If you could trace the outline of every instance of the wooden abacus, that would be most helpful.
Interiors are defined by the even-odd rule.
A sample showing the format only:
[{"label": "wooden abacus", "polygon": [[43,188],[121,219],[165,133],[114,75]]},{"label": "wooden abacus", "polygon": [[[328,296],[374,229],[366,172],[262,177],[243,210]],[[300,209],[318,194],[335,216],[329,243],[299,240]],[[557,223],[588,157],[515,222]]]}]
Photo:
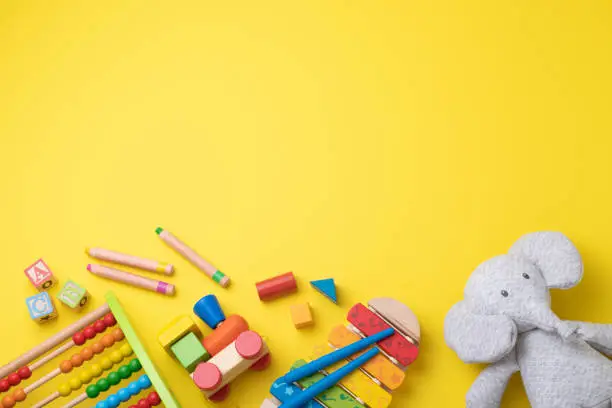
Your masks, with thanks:
[{"label": "wooden abacus", "polygon": [[[37,371],[50,361],[72,348],[81,347],[79,351],[63,361],[54,369],[24,388],[16,388],[4,396],[0,401],[0,408],[11,408],[23,401],[35,390],[58,376],[72,372],[76,368],[83,366],[78,373],[59,386],[56,391],[41,400],[31,404],[31,408],[41,408],[63,397],[67,397],[89,383],[84,392],[60,406],[64,408],[71,408],[87,400],[93,401],[134,374],[141,373],[138,379],[97,403],[95,408],[115,408],[153,386],[154,390],[129,407],[132,408],[145,408],[162,405],[168,408],[181,408],[160,376],[135,332],[118,300],[111,291],[106,296],[106,303],[0,369],[0,392],[6,392],[31,377],[33,372]],[[130,357],[133,357],[119,368],[93,383],[94,379],[100,377],[114,366],[118,365]]]},{"label": "wooden abacus", "polygon": [[[387,408],[391,402],[391,393],[401,385],[405,378],[405,370],[417,359],[420,342],[420,328],[417,317],[408,307],[396,300],[389,298],[377,298],[369,301],[367,307],[360,303],[354,305],[347,314],[348,326],[340,325],[333,328],[328,337],[328,345],[319,345],[314,348],[308,359],[314,360],[332,351],[342,348],[359,340],[392,328],[393,334],[377,343],[380,353],[340,380],[338,384],[327,389],[306,404],[304,408]],[[273,408],[281,406],[287,399],[339,369],[339,365],[335,364],[318,373],[291,384],[279,386],[275,383],[270,390],[273,396],[262,403],[260,408]],[[291,368],[295,369],[306,364],[306,360],[297,360]],[[358,353],[348,358],[349,362],[355,360],[362,354]]]}]

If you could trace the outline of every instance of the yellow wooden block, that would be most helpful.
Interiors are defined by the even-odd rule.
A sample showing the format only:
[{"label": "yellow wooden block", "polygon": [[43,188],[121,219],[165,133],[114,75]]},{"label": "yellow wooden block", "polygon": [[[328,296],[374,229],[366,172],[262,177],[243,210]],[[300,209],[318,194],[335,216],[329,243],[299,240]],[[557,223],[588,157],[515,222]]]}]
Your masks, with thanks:
[{"label": "yellow wooden block", "polygon": [[[342,379],[339,384],[365,404],[370,408],[387,408],[390,404],[392,399],[391,395],[360,370],[356,370]],[[316,359],[332,351],[329,346],[316,346],[310,358],[312,360]],[[324,371],[330,373],[335,371],[344,366],[346,362],[340,362],[333,365],[326,367]]]},{"label": "yellow wooden block", "polygon": [[195,334],[200,340],[202,336],[200,329],[190,317],[186,315],[183,315],[176,318],[166,325],[160,332],[158,336],[158,341],[167,352],[170,352],[171,346],[187,334],[191,332]]},{"label": "yellow wooden block", "polygon": [[[395,390],[401,385],[405,377],[404,371],[394,364],[382,354],[378,354],[362,366],[361,369],[373,377],[390,390]],[[340,325],[332,329],[328,337],[329,344],[336,348],[341,348],[361,339],[359,336],[344,326]],[[357,357],[365,351],[351,356],[351,359]]]},{"label": "yellow wooden block", "polygon": [[312,325],[314,323],[310,307],[308,303],[304,303],[300,304],[292,305],[290,309],[292,319],[294,326],[298,329]]}]

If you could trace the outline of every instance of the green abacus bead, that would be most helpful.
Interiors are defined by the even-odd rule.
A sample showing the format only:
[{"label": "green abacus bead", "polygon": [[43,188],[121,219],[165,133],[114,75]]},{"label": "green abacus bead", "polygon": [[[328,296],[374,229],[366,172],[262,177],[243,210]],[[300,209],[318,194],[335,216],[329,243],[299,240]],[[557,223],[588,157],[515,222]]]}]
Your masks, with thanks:
[{"label": "green abacus bead", "polygon": [[132,373],[132,371],[128,365],[123,365],[125,366],[120,367],[118,371],[118,373],[121,378],[122,379],[126,379],[130,377]]},{"label": "green abacus bead", "polygon": [[99,386],[95,384],[91,384],[93,385],[89,385],[86,389],[86,393],[89,398],[95,398],[100,394],[100,390],[101,391]]},{"label": "green abacus bead", "polygon": [[121,380],[121,379],[120,375],[116,372],[111,372],[108,376],[107,378],[110,385],[114,386],[118,384]]},{"label": "green abacus bead", "polygon": [[110,387],[111,384],[107,378],[101,378],[96,384],[101,392],[103,392],[107,391]]},{"label": "green abacus bead", "polygon": [[129,364],[128,364],[131,371],[134,373],[138,372],[142,367],[142,366],[138,359],[135,359],[131,360]]}]

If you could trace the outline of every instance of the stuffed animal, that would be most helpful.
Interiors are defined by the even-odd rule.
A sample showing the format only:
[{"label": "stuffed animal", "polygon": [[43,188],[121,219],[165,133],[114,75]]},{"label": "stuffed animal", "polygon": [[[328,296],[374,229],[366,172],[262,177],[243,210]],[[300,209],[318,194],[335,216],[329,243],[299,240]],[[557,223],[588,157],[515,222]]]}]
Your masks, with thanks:
[{"label": "stuffed animal", "polygon": [[483,263],[471,274],[464,291],[464,299],[452,307],[445,319],[444,335],[447,343],[465,363],[491,363],[480,374],[467,393],[466,402],[469,408],[498,408],[509,379],[515,372],[520,372],[527,395],[533,408],[612,408],[612,361],[602,354],[612,355],[612,325],[597,324],[577,321],[563,321],[551,311],[549,288],[568,289],[579,283],[583,273],[582,260],[576,248],[566,236],[557,232],[537,232],[521,237],[511,248],[508,254],[495,257]]}]

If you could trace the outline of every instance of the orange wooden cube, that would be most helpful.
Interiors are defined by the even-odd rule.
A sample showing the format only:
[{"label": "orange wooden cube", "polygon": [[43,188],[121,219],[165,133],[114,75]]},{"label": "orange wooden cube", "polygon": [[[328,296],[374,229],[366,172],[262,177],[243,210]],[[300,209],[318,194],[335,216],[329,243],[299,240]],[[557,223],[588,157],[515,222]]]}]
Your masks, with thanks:
[{"label": "orange wooden cube", "polygon": [[308,303],[303,303],[301,304],[292,305],[290,309],[292,320],[295,327],[299,329],[312,325],[314,323],[313,318],[310,307]]}]

